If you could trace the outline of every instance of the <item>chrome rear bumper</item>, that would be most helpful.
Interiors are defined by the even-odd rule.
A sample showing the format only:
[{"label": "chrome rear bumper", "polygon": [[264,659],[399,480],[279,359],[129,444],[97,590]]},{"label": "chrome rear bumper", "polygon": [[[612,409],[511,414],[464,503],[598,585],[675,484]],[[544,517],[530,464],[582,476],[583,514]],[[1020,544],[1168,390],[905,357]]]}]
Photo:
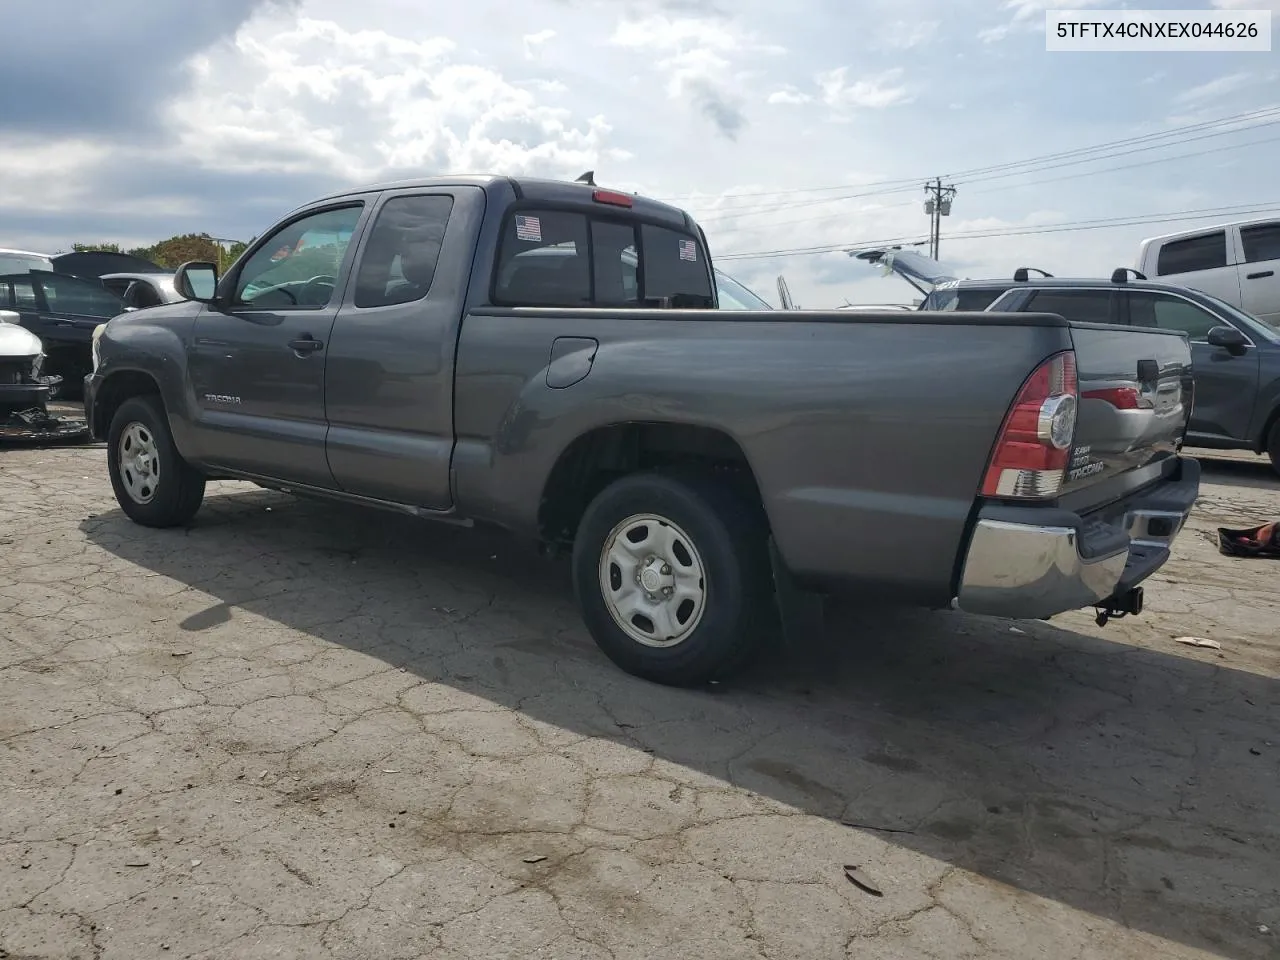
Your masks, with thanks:
[{"label": "chrome rear bumper", "polygon": [[1106,517],[1080,516],[1056,509],[985,507],[972,532],[959,581],[955,606],[969,612],[1016,619],[1044,619],[1070,610],[1098,606],[1141,583],[1167,561],[1171,543],[1184,526],[1198,492],[1199,464],[1184,457],[1180,476],[1107,511]]}]

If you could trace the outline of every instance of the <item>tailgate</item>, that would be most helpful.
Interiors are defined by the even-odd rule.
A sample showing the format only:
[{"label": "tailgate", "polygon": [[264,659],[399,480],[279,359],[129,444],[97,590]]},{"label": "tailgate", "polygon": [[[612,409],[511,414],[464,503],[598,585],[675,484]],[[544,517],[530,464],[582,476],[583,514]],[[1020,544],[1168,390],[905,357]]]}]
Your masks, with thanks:
[{"label": "tailgate", "polygon": [[1180,332],[1099,324],[1071,323],[1071,332],[1076,355],[1079,403],[1073,447],[1060,498],[1061,505],[1081,508],[1096,507],[1174,472],[1191,410],[1193,395],[1190,345]]}]

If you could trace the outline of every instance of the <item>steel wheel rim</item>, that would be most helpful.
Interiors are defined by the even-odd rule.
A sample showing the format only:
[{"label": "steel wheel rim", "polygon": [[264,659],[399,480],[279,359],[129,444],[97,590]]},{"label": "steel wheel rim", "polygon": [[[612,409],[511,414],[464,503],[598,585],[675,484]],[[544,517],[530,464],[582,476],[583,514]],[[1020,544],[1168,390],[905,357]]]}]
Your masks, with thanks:
[{"label": "steel wheel rim", "polygon": [[598,574],[603,601],[615,623],[632,640],[651,648],[672,648],[685,641],[697,627],[705,610],[707,593],[705,567],[695,543],[682,528],[668,519],[652,514],[637,514],[628,517],[616,525],[605,540],[601,551]]},{"label": "steel wheel rim", "polygon": [[135,421],[127,424],[121,434],[117,447],[117,473],[126,492],[131,500],[140,505],[148,504],[154,499],[160,480],[160,469],[158,447],[154,434],[145,424]]}]

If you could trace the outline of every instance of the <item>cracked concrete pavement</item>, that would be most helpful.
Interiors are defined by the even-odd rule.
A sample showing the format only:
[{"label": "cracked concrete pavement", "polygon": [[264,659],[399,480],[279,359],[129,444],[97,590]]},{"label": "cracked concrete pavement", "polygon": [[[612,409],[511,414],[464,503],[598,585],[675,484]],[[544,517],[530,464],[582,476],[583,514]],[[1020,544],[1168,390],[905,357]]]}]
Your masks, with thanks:
[{"label": "cracked concrete pavement", "polygon": [[[1280,637],[1275,562],[1227,560],[1216,553],[1211,530],[1280,516],[1280,484],[1252,457],[1207,465],[1202,501],[1171,562],[1147,591],[1148,613],[1098,629],[1084,612],[1049,623],[985,620],[950,612],[833,610],[826,636],[772,655],[746,679],[700,691],[667,690],[622,675],[596,652],[575,614],[563,567],[540,562],[501,537],[298,500],[243,485],[215,484],[190,531],[149,531],[128,523],[112,501],[101,447],[0,453],[0,958],[441,958],[695,958],[1280,957]],[[1174,644],[1184,634],[1220,640],[1221,652]],[[883,894],[877,897],[844,879],[848,863]]]}]

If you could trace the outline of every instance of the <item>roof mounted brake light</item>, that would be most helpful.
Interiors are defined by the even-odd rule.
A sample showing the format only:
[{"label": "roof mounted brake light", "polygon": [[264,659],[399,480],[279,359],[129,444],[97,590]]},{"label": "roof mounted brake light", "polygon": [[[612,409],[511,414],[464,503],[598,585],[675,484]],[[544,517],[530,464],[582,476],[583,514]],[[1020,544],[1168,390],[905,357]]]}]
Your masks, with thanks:
[{"label": "roof mounted brake light", "polygon": [[612,191],[597,189],[593,191],[592,197],[595,202],[629,208],[633,207],[634,200],[632,196],[623,193]]}]

